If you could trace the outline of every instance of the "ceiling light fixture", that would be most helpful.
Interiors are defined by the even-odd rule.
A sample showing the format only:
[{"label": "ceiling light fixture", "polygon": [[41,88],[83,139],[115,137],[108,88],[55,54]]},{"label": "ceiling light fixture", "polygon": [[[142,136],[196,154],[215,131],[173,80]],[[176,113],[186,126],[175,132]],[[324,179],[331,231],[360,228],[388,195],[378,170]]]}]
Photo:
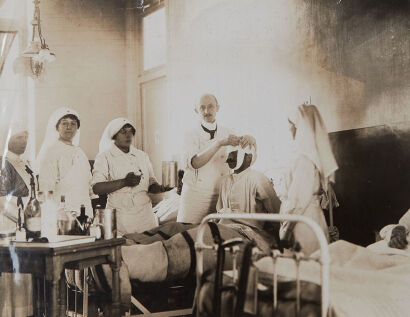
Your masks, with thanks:
[{"label": "ceiling light fixture", "polygon": [[40,10],[39,6],[40,0],[34,0],[34,16],[31,22],[32,26],[32,37],[31,41],[29,45],[22,55],[23,57],[30,58],[31,72],[37,77],[39,77],[43,70],[46,63],[51,62],[55,60],[55,54],[50,51],[41,30]]}]

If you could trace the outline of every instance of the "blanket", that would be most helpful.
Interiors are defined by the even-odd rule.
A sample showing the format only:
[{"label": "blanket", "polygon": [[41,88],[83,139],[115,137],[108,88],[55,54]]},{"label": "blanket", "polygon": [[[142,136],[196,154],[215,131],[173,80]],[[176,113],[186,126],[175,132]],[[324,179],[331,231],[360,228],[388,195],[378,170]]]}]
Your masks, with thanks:
[{"label": "blanket", "polygon": [[[388,255],[375,253],[371,250],[340,240],[329,246],[331,260],[330,275],[330,303],[337,316],[367,316],[371,317],[400,316],[407,316],[410,310],[410,260],[408,256],[397,254]],[[302,280],[320,283],[320,265],[314,261],[300,263],[300,275]],[[295,278],[295,265],[293,260],[281,258],[277,262],[277,271],[280,276],[287,278]],[[263,258],[255,264],[262,272],[273,273],[273,266],[270,258]]]},{"label": "blanket", "polygon": [[400,249],[392,248],[388,246],[388,242],[385,240],[381,240],[379,241],[368,246],[367,245],[367,249],[379,254],[391,255],[394,254],[398,255],[402,255],[410,257],[410,249],[408,245],[405,249]]}]

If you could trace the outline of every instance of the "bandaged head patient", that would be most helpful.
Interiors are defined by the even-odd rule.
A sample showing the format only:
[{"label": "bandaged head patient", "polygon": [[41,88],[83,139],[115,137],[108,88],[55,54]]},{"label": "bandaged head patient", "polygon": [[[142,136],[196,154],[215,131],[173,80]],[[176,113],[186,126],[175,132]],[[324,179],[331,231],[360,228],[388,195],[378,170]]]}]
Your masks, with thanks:
[{"label": "bandaged head patient", "polygon": [[[129,278],[147,282],[155,282],[185,278],[194,274],[196,262],[194,246],[199,226],[179,223],[168,223],[146,232],[126,235],[128,245],[122,248],[121,284],[123,295],[123,301],[127,299],[127,294],[130,290]],[[220,212],[239,213],[278,213],[280,206],[280,202],[269,179],[263,174],[252,169],[251,165],[255,160],[256,154],[254,149],[247,149],[243,150],[239,147],[231,148],[226,162],[234,173],[222,177],[216,209]],[[225,219],[214,225],[223,240],[235,238],[241,238],[247,241],[253,241],[262,251],[269,252],[273,238],[263,230],[265,222],[249,220],[233,220]],[[216,263],[216,255],[212,252],[204,252],[204,270],[214,267]],[[209,244],[214,238],[209,226],[205,228],[204,241]],[[103,267],[108,280],[111,275],[108,267]],[[230,266],[229,258],[225,265]]]},{"label": "bandaged head patient", "polygon": [[248,145],[245,149],[240,146],[232,147],[234,146],[229,146],[227,150],[228,156],[226,162],[232,171],[237,174],[245,170],[253,164],[256,159],[256,152],[254,147],[250,148]]}]

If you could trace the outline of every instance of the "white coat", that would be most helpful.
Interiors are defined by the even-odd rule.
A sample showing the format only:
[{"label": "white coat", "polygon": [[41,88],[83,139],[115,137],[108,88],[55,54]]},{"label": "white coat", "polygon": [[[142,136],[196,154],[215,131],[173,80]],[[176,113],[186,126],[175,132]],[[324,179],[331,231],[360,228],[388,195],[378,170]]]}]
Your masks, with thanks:
[{"label": "white coat", "polygon": [[184,144],[184,164],[185,172],[183,180],[183,187],[181,197],[181,203],[177,218],[177,222],[198,223],[208,214],[216,211],[216,202],[217,204],[221,178],[229,174],[230,170],[226,162],[227,156],[227,150],[223,147],[215,154],[209,162],[199,169],[195,169],[191,163],[192,158],[207,148],[213,143],[226,138],[234,132],[217,124],[217,129],[214,139],[210,140],[210,134],[204,131],[199,123],[195,128],[190,131],[185,135]]}]

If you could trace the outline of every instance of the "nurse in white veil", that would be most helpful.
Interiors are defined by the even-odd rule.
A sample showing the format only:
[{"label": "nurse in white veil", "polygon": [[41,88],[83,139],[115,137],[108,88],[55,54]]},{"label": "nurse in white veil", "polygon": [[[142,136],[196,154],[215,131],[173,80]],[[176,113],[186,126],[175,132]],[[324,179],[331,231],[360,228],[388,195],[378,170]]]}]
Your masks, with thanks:
[{"label": "nurse in white veil", "polygon": [[37,159],[40,177],[39,176],[40,190],[45,192],[51,190],[54,192],[54,199],[58,204],[61,196],[65,195],[66,208],[79,214],[81,205],[85,205],[87,216],[93,216],[91,201],[92,194],[91,183],[91,171],[88,159],[83,150],[79,147],[80,133],[80,119],[78,113],[72,109],[63,107],[54,111],[48,122],[46,134]]},{"label": "nurse in white veil", "polygon": [[146,231],[158,225],[158,221],[153,212],[150,198],[148,193],[157,193],[169,190],[157,182],[148,154],[138,149],[131,144],[136,131],[132,123],[127,118],[118,118],[113,120],[109,123],[104,131],[100,141],[99,152],[95,160],[93,172],[93,189],[96,194],[108,194],[107,208],[117,209],[117,223],[119,232],[122,234]]},{"label": "nurse in white veil", "polygon": [[[297,155],[286,181],[286,192],[281,207],[281,214],[294,214],[303,215],[309,217],[319,224],[326,236],[328,236],[328,229],[324,215],[320,203],[320,196],[323,191],[327,191],[328,182],[334,182],[334,172],[339,168],[333,154],[329,140],[328,133],[321,116],[316,106],[303,104],[297,107],[289,114],[288,119],[292,136],[296,142]],[[281,238],[287,240],[291,237],[292,233],[301,246],[302,250],[305,254],[310,254],[319,248],[318,242],[310,228],[303,224],[299,224],[284,222],[281,228]]]},{"label": "nurse in white veil", "polygon": [[[21,122],[17,122],[12,119],[3,120],[0,118],[1,133],[0,152],[0,232],[5,234],[15,231],[18,219],[19,207],[23,210],[29,198],[30,186],[30,181],[33,177],[33,173],[29,163],[23,156],[28,142],[28,135],[27,126]],[[32,299],[32,288],[31,275],[27,274],[22,274],[18,272],[18,266],[15,266],[17,273],[2,273],[0,276],[0,317],[24,317],[31,316],[33,312]]]}]

